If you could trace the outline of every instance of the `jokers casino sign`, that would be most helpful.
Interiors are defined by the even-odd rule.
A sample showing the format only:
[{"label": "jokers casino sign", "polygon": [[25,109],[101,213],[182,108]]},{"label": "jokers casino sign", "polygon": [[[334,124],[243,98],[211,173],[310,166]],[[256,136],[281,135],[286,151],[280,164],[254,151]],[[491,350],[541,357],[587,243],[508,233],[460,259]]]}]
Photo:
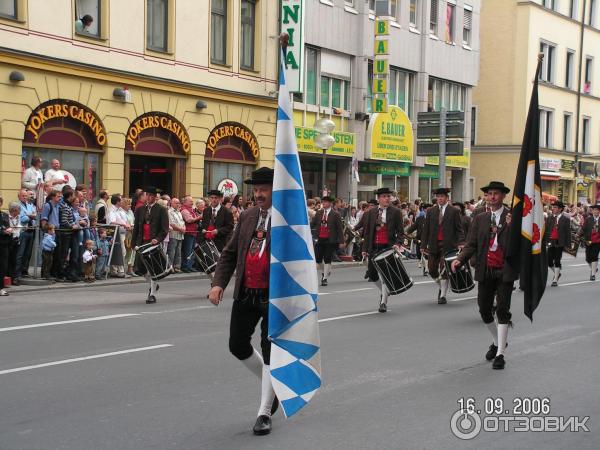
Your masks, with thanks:
[{"label": "jokers casino sign", "polygon": [[174,119],[166,115],[156,114],[147,114],[135,120],[131,125],[127,134],[127,139],[134,148],[138,138],[145,130],[153,128],[160,128],[171,132],[177,139],[179,141],[184,152],[189,152],[191,145],[189,136],[183,125]]}]

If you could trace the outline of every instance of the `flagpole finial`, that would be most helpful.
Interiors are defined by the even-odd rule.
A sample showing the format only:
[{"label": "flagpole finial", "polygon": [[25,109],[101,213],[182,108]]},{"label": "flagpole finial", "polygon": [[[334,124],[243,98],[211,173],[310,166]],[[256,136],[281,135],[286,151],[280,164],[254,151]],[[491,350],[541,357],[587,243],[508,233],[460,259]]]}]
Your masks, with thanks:
[{"label": "flagpole finial", "polygon": [[288,33],[284,32],[282,32],[279,37],[280,44],[282,48],[286,49],[288,46],[290,37]]},{"label": "flagpole finial", "polygon": [[544,53],[538,53],[538,62],[542,62],[542,61],[544,58]]}]

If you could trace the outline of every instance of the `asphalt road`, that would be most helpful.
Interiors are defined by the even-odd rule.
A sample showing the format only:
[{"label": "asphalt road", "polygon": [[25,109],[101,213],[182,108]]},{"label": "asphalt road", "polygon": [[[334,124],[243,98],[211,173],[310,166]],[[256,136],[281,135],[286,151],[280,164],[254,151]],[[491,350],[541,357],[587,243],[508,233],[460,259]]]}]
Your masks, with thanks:
[{"label": "asphalt road", "polygon": [[[495,371],[483,357],[492,339],[478,316],[474,292],[450,295],[448,305],[437,305],[434,283],[421,275],[414,261],[407,264],[417,284],[408,292],[391,298],[387,314],[376,313],[378,298],[375,286],[363,280],[363,267],[338,269],[320,296],[321,337],[324,387],[304,410],[288,421],[278,412],[271,436],[255,437],[251,431],[259,401],[259,382],[227,350],[231,292],[217,309],[205,300],[208,280],[164,280],[156,306],[143,304],[148,287],[139,283],[17,293],[0,301],[0,449],[360,449],[566,449],[600,449],[600,351],[600,281],[591,284],[585,261],[566,256],[561,286],[548,289],[532,323],[523,315],[522,293],[513,294],[514,329],[510,331],[505,371]],[[478,435],[469,441],[456,438],[451,429],[451,419],[461,400],[471,398],[483,421]],[[518,431],[526,428],[554,430],[559,419],[578,431]],[[502,417],[486,414],[485,408],[502,408]],[[465,426],[475,423],[472,416],[457,418]],[[549,417],[578,416],[577,422]]]}]

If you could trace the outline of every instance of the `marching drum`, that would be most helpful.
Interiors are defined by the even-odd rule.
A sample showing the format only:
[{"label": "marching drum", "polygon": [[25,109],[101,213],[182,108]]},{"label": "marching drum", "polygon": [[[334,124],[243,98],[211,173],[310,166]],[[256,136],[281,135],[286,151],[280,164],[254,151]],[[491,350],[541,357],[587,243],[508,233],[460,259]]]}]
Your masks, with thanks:
[{"label": "marching drum", "polygon": [[402,263],[402,256],[394,249],[387,249],[373,257],[373,264],[382,282],[386,287],[390,295],[395,295],[406,291],[413,286],[413,281]]},{"label": "marching drum", "polygon": [[459,253],[457,250],[453,250],[446,253],[444,260],[444,267],[449,279],[452,292],[457,293],[463,293],[472,290],[475,286],[475,285],[468,260],[455,271],[457,272],[452,272],[451,267],[452,263],[457,257]]},{"label": "marching drum", "polygon": [[208,240],[196,245],[194,249],[193,254],[204,272],[207,274],[211,274],[215,271],[218,260],[219,260],[220,254],[215,244],[212,240]]},{"label": "marching drum", "polygon": [[152,245],[147,244],[136,248],[140,256],[141,260],[152,280],[157,281],[171,274],[173,270],[172,265],[169,264],[168,259],[163,250],[162,244]]},{"label": "marching drum", "polygon": [[563,251],[576,258],[578,250],[581,243],[579,236],[575,233],[571,233],[571,242],[570,246],[565,247]]}]

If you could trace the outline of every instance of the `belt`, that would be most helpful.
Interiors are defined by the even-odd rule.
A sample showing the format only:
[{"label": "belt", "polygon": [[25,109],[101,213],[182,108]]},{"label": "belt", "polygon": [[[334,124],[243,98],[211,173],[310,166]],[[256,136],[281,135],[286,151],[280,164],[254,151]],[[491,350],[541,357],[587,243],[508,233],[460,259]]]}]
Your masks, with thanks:
[{"label": "belt", "polygon": [[503,274],[503,268],[499,268],[487,267],[486,265],[486,270],[485,275],[487,278],[491,278],[495,279],[497,278],[501,278]]},{"label": "belt", "polygon": [[247,302],[253,304],[254,306],[268,304],[269,300],[269,292],[268,288],[249,288],[243,287],[242,295],[240,297],[240,302]]}]

